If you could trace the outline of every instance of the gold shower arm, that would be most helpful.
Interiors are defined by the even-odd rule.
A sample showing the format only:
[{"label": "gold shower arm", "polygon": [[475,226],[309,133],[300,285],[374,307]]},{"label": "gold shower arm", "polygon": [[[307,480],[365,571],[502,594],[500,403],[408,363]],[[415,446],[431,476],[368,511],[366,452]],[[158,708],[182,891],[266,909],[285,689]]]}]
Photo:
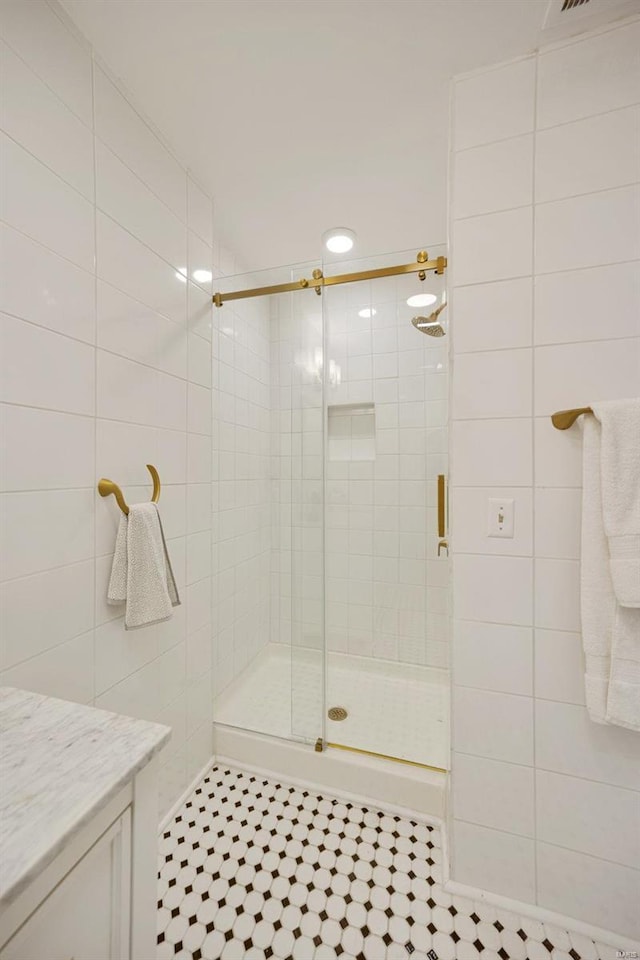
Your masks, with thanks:
[{"label": "gold shower arm", "polygon": [[[102,478],[98,484],[98,492],[103,498],[113,494],[117,503],[121,510],[125,515],[129,515],[129,508],[126,502],[119,486],[110,479]],[[157,503],[160,497],[161,487],[160,479],[157,469],[151,464],[147,464],[146,466],[150,473],[153,481],[153,493],[151,498],[151,502]]]},{"label": "gold shower arm", "polygon": [[561,430],[566,430],[570,428],[581,415],[594,413],[591,407],[583,407],[559,411],[553,414],[551,418],[554,428]]}]

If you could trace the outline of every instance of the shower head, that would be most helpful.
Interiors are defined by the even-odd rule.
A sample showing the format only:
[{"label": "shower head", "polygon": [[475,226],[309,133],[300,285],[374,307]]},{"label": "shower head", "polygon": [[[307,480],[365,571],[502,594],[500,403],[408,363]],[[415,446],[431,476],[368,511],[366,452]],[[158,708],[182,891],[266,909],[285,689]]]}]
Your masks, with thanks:
[{"label": "shower head", "polygon": [[440,337],[444,336],[446,331],[442,325],[438,320],[438,316],[446,306],[446,302],[444,302],[434,311],[428,317],[418,316],[413,317],[411,322],[417,329],[429,336],[436,337]]}]

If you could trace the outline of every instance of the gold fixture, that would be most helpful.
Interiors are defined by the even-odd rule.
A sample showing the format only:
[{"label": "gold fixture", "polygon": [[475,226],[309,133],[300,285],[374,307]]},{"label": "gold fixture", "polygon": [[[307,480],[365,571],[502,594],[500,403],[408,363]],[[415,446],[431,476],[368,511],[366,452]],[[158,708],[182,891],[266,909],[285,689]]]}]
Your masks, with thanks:
[{"label": "gold fixture", "polygon": [[446,534],[447,507],[446,484],[446,478],[444,474],[437,475],[437,514],[438,536],[439,540],[437,548],[437,556],[439,557],[443,548],[447,550],[448,556],[448,542],[445,538]]},{"label": "gold fixture", "polygon": [[325,746],[333,748],[356,753],[391,761],[444,773],[448,772],[446,768],[436,766],[380,753],[359,748],[331,742],[327,742]]},{"label": "gold fixture", "polygon": [[325,744],[322,738],[318,738],[316,741],[314,748],[315,752],[323,752],[325,748]]},{"label": "gold fixture", "polygon": [[433,271],[438,275],[443,274],[447,266],[447,257],[441,256],[429,261],[427,251],[420,251],[414,263],[325,277],[319,267],[313,271],[312,280],[303,278],[297,281],[224,293],[216,292],[212,298],[215,306],[220,307],[227,301],[291,292],[311,287],[320,295],[323,287],[384,277],[417,273],[421,280],[425,279],[427,271]]},{"label": "gold fixture", "polygon": [[347,710],[343,707],[337,706],[329,709],[328,712],[328,719],[335,721],[341,721],[347,719],[348,714]]},{"label": "gold fixture", "polygon": [[[129,508],[126,502],[119,486],[111,480],[102,477],[98,484],[98,492],[103,497],[114,495],[119,507],[125,515],[129,515]],[[157,503],[160,497],[161,487],[160,479],[157,469],[151,464],[146,465],[150,473],[153,481],[153,492],[151,502]]]},{"label": "gold fixture", "polygon": [[445,501],[446,491],[446,483],[444,474],[439,474],[437,478],[437,505],[438,527],[438,537],[442,539],[445,535],[446,511],[446,505]]},{"label": "gold fixture", "polygon": [[445,330],[441,323],[438,322],[438,317],[448,304],[445,301],[427,317],[421,316],[414,316],[411,321],[415,328],[426,335],[434,337],[441,337],[445,335]]},{"label": "gold fixture", "polygon": [[556,412],[551,417],[553,425],[556,429],[563,430],[569,429],[581,415],[594,413],[591,407],[570,409]]}]

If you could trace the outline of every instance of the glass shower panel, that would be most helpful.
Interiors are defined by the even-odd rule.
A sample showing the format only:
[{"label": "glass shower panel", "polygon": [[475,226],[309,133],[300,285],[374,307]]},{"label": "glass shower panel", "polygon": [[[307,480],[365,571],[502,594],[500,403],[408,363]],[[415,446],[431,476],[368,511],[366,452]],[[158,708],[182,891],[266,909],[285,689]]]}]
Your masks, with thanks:
[{"label": "glass shower panel", "polygon": [[[440,768],[448,767],[448,561],[444,549],[438,557],[437,476],[447,472],[447,309],[434,318],[430,315],[446,301],[444,279],[429,273],[423,282],[415,274],[380,278],[324,288],[323,299],[327,362],[324,368],[326,433],[326,585],[327,701],[326,740],[331,744]],[[323,264],[327,276],[416,261],[416,250],[366,260]],[[410,306],[408,298],[423,294],[421,306]],[[429,248],[430,258],[446,253],[444,248]]]},{"label": "glass shower panel", "polygon": [[[312,742],[323,737],[324,693],[324,457],[323,311],[321,299],[311,289],[291,296],[292,317],[290,341],[292,352],[291,377],[291,513],[292,604],[291,643],[291,720],[293,737]],[[293,278],[311,277],[311,271],[301,272]]]},{"label": "glass shower panel", "polygon": [[[322,736],[323,630],[322,580],[318,554],[322,555],[322,372],[318,365],[322,342],[321,311],[311,290],[227,301],[214,311],[214,423],[213,446],[214,530],[213,648],[215,684],[214,722],[277,737],[312,740]],[[312,273],[314,263],[222,278],[216,282],[222,293],[286,283]]]}]

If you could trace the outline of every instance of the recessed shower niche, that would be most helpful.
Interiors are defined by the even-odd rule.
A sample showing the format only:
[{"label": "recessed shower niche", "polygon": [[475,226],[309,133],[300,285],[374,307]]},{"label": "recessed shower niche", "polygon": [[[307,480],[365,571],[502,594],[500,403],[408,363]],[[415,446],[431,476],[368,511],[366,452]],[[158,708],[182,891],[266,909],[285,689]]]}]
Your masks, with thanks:
[{"label": "recessed shower niche", "polygon": [[333,461],[375,461],[375,407],[373,403],[328,405],[327,442],[328,460]]}]

